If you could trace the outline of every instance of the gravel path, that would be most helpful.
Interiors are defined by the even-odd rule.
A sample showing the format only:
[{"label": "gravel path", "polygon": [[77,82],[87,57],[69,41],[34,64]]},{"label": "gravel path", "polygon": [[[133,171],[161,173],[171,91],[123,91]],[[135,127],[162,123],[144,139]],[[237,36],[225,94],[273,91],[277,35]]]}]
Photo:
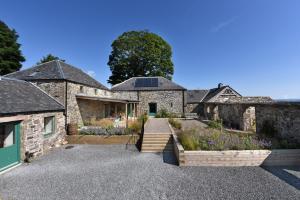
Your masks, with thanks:
[{"label": "gravel path", "polygon": [[[268,171],[258,167],[238,167],[234,168],[210,167],[187,167],[183,168],[170,164],[172,160],[171,156],[167,154],[140,153],[133,148],[125,151],[124,146],[118,145],[77,145],[73,148],[68,150],[63,148],[57,149],[28,165],[24,164],[0,176],[0,195],[3,200],[14,199],[34,199],[38,200],[51,199],[128,199],[132,200],[139,199],[230,199],[300,199],[300,191],[296,189],[296,185],[292,186]],[[291,169],[294,173],[294,181],[299,182],[297,175],[300,170],[299,167],[298,172]],[[290,175],[284,174],[282,175],[287,178]]]},{"label": "gravel path", "polygon": [[145,134],[157,133],[166,134],[171,134],[171,132],[168,123],[168,119],[164,118],[149,118],[145,126]]}]

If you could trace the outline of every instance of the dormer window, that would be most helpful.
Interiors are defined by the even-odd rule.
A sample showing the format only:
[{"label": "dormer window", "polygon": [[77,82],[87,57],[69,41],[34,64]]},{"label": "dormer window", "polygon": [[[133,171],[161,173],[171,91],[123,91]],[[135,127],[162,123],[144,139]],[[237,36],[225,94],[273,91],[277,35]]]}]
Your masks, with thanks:
[{"label": "dormer window", "polygon": [[84,87],[82,86],[80,86],[80,93],[84,93]]}]

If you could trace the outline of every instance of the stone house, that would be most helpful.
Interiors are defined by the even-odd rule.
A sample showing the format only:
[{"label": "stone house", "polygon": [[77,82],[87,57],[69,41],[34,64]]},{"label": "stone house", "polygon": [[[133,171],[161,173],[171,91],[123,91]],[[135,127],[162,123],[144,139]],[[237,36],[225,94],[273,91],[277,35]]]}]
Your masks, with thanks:
[{"label": "stone house", "polygon": [[139,113],[146,113],[151,116],[155,116],[155,114],[164,108],[167,112],[177,114],[175,115],[181,116],[184,114],[186,105],[186,89],[183,87],[163,77],[133,77],[121,83],[114,85],[111,90],[120,97],[124,97],[134,99],[139,102],[138,107]]},{"label": "stone house", "polygon": [[225,102],[234,97],[242,97],[238,92],[231,87],[227,85],[224,86],[224,85],[220,83],[216,88],[200,90],[188,90],[187,93],[187,103],[186,112],[191,113],[196,113],[202,118],[211,119],[209,118],[216,119],[217,117],[217,107],[213,105],[217,103]]},{"label": "stone house", "polygon": [[0,171],[4,170],[17,164],[25,158],[25,153],[37,156],[42,154],[50,149],[54,146],[59,145],[63,142],[66,134],[64,126],[65,120],[63,105],[40,89],[33,84],[25,81],[2,77],[0,77],[0,159]]},{"label": "stone house", "polygon": [[125,115],[129,114],[131,117],[135,117],[138,113],[132,108],[135,108],[138,102],[133,98],[124,96],[116,95],[103,85],[84,72],[80,69],[58,60],[45,63],[23,70],[6,75],[6,77],[14,78],[31,82],[43,90],[62,104],[65,108],[65,115],[67,116],[65,125],[72,123],[82,125],[88,122],[93,118],[97,119],[115,117],[121,113]]}]

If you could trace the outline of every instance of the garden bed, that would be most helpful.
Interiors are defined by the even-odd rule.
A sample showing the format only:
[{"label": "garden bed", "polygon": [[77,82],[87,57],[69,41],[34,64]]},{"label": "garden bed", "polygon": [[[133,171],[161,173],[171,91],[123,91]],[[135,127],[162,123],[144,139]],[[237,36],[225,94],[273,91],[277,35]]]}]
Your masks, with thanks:
[{"label": "garden bed", "polygon": [[136,135],[113,135],[109,136],[99,135],[68,135],[66,138],[69,144],[136,144],[139,139],[139,135],[135,134]]},{"label": "garden bed", "polygon": [[[199,138],[192,138],[197,136],[197,135],[185,140],[185,144],[187,147],[196,148],[197,150],[190,150],[184,149],[184,147],[176,134],[181,133],[177,129],[175,134],[175,132],[171,126],[173,138],[174,146],[174,151],[180,166],[300,166],[300,149],[263,149],[266,148],[270,148],[270,144],[269,141],[264,141],[260,144],[258,140],[256,141],[252,141],[241,139],[246,143],[238,147],[239,146],[234,145],[234,146],[242,149],[230,150],[231,146],[222,142],[221,139],[219,141],[215,140],[214,142],[210,141],[211,138],[209,136],[205,137],[205,134],[199,135]],[[255,133],[252,133],[252,135],[246,134],[241,136],[246,138],[255,137]],[[194,141],[191,139],[203,139],[200,143],[204,142],[198,146],[198,140],[194,145]],[[183,132],[186,127],[184,124],[182,124]],[[208,128],[204,126],[205,127],[198,127],[198,131],[203,128]],[[243,150],[243,148],[249,148],[249,150]],[[211,137],[217,139],[216,135]],[[197,149],[198,147],[206,149]],[[241,137],[239,135],[233,137]],[[235,133],[228,133],[231,134],[237,134]],[[221,142],[221,145],[217,143]],[[262,148],[260,149],[254,149],[256,148]]]}]

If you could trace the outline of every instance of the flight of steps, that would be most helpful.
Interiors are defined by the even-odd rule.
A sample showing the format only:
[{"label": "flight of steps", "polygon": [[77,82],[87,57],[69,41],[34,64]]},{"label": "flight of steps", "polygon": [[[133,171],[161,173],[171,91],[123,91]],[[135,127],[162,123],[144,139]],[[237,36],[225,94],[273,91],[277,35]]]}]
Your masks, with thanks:
[{"label": "flight of steps", "polygon": [[154,134],[144,134],[143,138],[142,149],[141,151],[144,152],[168,152],[173,151],[173,143],[171,135],[167,134],[161,134],[158,133]]},{"label": "flight of steps", "polygon": [[198,114],[196,113],[185,113],[185,118],[191,119],[195,119],[199,118]]}]

